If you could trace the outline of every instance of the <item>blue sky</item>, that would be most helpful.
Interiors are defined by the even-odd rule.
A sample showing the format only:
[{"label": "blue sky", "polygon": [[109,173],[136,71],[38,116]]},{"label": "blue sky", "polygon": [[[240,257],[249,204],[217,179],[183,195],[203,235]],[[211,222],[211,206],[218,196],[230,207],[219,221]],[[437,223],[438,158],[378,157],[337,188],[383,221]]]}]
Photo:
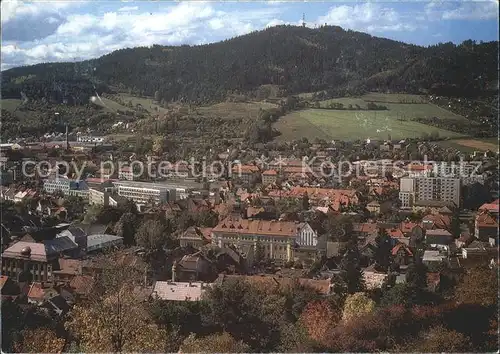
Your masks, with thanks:
[{"label": "blue sky", "polygon": [[305,12],[307,27],[313,27],[325,23],[419,45],[428,45],[450,41],[459,43],[467,39],[487,41],[498,40],[498,0],[473,1],[402,1],[382,2],[378,1],[360,2],[353,1],[343,2],[284,2],[280,1],[246,2],[213,2],[191,1],[176,2],[158,1],[46,1],[26,2],[15,0],[3,0],[1,4],[2,46],[2,70],[16,66],[55,61],[71,61],[95,58],[121,48],[159,44],[170,45],[210,43],[279,24],[300,24]]}]

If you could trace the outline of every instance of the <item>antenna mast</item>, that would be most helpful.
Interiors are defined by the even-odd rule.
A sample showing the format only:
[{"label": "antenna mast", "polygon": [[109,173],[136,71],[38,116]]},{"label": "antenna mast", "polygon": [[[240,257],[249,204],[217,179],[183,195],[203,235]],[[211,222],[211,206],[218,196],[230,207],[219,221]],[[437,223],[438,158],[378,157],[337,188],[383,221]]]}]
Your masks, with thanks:
[{"label": "antenna mast", "polygon": [[305,13],[303,13],[302,22],[302,27],[305,27],[306,23],[305,22]]}]

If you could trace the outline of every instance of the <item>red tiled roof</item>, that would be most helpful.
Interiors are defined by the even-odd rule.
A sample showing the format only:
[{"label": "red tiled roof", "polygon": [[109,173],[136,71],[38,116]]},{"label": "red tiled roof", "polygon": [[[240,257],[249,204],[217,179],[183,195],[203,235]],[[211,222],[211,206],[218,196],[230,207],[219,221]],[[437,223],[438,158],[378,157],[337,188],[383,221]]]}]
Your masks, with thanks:
[{"label": "red tiled roof", "polygon": [[34,299],[38,299],[40,300],[44,298],[45,294],[45,292],[40,283],[33,283],[30,287],[27,296],[30,298]]},{"label": "red tiled roof", "polygon": [[290,221],[279,221],[257,220],[243,219],[238,217],[230,216],[218,224],[212,231],[217,232],[243,234],[258,234],[263,235],[286,236],[291,237],[296,235],[300,224]]},{"label": "red tiled roof", "polygon": [[399,229],[386,229],[387,234],[392,238],[403,238],[404,236],[403,232]]},{"label": "red tiled roof", "polygon": [[423,222],[427,222],[432,223],[435,227],[440,228],[444,228],[444,229],[448,228],[451,224],[451,217],[447,215],[437,214],[429,214],[425,216],[424,216],[422,220]]},{"label": "red tiled roof", "polygon": [[486,212],[484,212],[476,216],[476,223],[478,227],[498,227],[498,223],[497,221],[493,216]]},{"label": "red tiled roof", "polygon": [[1,277],[0,275],[0,291],[8,280],[10,278],[7,276],[2,275]]},{"label": "red tiled roof", "polygon": [[258,172],[259,170],[257,166],[253,165],[240,165],[242,166],[235,165],[237,166],[233,166],[232,171],[235,172],[250,173]]},{"label": "red tiled roof", "polygon": [[267,170],[263,172],[263,175],[277,175],[277,171],[273,170]]},{"label": "red tiled roof", "polygon": [[409,222],[401,222],[400,227],[400,228],[403,233],[408,233],[412,231],[414,227],[418,225],[417,223]]},{"label": "red tiled roof", "polygon": [[408,171],[421,171],[428,170],[432,169],[432,165],[425,165],[415,164],[411,164],[407,166]]},{"label": "red tiled roof", "polygon": [[487,204],[483,204],[479,209],[479,211],[488,211],[492,213],[499,213],[499,204],[497,203],[485,203]]},{"label": "red tiled roof", "polygon": [[413,255],[411,251],[406,245],[402,243],[399,243],[395,245],[392,250],[392,255],[395,256],[402,247],[405,251],[406,251],[408,255],[412,256]]},{"label": "red tiled roof", "polygon": [[354,223],[353,226],[353,231],[361,233],[372,234],[377,233],[378,229],[377,224],[375,223]]}]

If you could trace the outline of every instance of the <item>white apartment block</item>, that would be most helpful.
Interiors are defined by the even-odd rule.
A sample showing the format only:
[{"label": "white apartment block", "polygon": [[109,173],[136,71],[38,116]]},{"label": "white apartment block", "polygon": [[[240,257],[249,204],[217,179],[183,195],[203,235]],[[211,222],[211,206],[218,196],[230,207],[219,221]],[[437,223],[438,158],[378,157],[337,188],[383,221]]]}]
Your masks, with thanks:
[{"label": "white apartment block", "polygon": [[402,178],[400,181],[400,191],[399,195],[401,202],[403,208],[411,208],[414,202],[423,201],[436,201],[451,202],[458,206],[460,205],[460,195],[461,183],[460,178],[432,177],[423,177],[419,178]]},{"label": "white apartment block", "polygon": [[79,135],[77,138],[78,143],[79,142],[92,143],[100,143],[104,142],[104,137],[98,136]]},{"label": "white apartment block", "polygon": [[136,182],[126,182],[128,183],[122,182],[123,183],[118,182],[114,183],[118,186],[118,195],[132,200],[137,203],[146,203],[152,201],[156,203],[160,203],[167,202],[169,198],[169,188],[156,184],[152,183]]},{"label": "white apartment block", "polygon": [[109,204],[109,193],[98,189],[93,188],[89,188],[89,204],[93,205],[97,205],[108,206]]}]

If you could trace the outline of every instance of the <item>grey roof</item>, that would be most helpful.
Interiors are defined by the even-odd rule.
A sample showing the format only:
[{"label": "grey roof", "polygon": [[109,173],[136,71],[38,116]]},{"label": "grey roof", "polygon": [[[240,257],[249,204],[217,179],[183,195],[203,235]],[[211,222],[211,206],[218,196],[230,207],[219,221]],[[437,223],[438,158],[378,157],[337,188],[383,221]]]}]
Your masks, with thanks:
[{"label": "grey roof", "polygon": [[89,235],[87,238],[87,251],[99,250],[108,247],[120,245],[123,243],[123,238],[119,236],[112,235],[106,234],[97,234],[93,235]]},{"label": "grey roof", "polygon": [[72,238],[74,241],[74,238],[78,238],[86,236],[86,234],[84,230],[79,227],[71,227],[67,229],[62,231],[55,236],[58,238],[66,236]]},{"label": "grey roof", "polygon": [[62,236],[64,237],[60,237],[50,240],[46,240],[43,242],[45,246],[46,252],[48,254],[54,253],[58,253],[75,249],[79,248],[78,247],[78,246],[71,238],[67,236]]},{"label": "grey roof", "polygon": [[439,253],[441,252],[437,251],[431,250],[428,250],[424,251],[423,259],[421,260],[426,261],[435,261],[440,262],[444,260],[445,258],[445,256]]},{"label": "grey roof", "polygon": [[153,296],[158,296],[161,300],[180,301],[199,301],[206,288],[209,284],[198,282],[179,282],[161,281],[157,281],[154,286],[153,291]]},{"label": "grey roof", "polygon": [[21,255],[21,251],[29,246],[30,252],[29,259],[46,261],[51,257],[56,256],[61,252],[77,249],[78,245],[67,236],[63,236],[55,239],[42,241],[43,243],[19,241],[4,251],[1,257],[14,258],[26,258]]}]

